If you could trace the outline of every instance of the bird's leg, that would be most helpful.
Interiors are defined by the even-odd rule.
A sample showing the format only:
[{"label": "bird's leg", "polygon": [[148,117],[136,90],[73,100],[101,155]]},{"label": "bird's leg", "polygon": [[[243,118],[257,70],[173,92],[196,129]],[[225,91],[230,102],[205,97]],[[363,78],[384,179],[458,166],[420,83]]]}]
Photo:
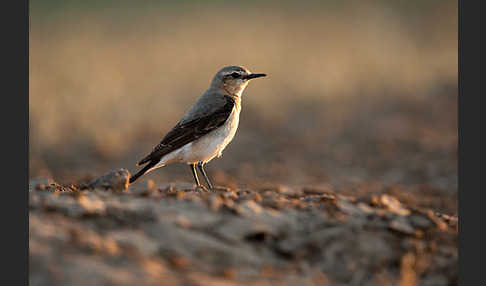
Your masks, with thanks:
[{"label": "bird's leg", "polygon": [[201,186],[199,181],[196,169],[196,164],[191,164],[191,170],[193,174],[195,181],[197,185],[197,186]]},{"label": "bird's leg", "polygon": [[201,162],[199,162],[198,165],[199,170],[200,170],[204,177],[206,182],[211,190],[212,188],[213,190],[212,184],[211,184],[209,179],[204,169],[204,164]]}]

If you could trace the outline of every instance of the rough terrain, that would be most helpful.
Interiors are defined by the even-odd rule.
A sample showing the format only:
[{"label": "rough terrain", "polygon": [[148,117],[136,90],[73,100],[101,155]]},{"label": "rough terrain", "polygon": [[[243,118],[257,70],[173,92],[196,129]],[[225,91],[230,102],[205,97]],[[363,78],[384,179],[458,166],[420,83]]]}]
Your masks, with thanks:
[{"label": "rough terrain", "polygon": [[279,186],[257,189],[233,189],[220,187],[210,191],[187,184],[154,185],[153,181],[127,187],[128,171],[120,169],[87,184],[62,186],[51,180],[32,180],[29,187],[30,259],[30,285],[250,285],[350,285],[458,285],[457,218],[425,208],[390,188],[371,192],[365,192],[350,196],[329,185],[293,187]]}]

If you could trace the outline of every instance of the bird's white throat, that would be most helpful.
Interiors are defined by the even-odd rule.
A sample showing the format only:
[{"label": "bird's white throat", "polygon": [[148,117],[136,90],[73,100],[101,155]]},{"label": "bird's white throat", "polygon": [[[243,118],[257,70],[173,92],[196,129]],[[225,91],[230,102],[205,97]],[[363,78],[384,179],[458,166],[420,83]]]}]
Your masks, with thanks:
[{"label": "bird's white throat", "polygon": [[235,96],[239,98],[240,98],[243,92],[247,86],[248,85],[248,81],[244,82],[243,82],[239,85],[224,85],[223,89],[225,90],[227,94]]}]

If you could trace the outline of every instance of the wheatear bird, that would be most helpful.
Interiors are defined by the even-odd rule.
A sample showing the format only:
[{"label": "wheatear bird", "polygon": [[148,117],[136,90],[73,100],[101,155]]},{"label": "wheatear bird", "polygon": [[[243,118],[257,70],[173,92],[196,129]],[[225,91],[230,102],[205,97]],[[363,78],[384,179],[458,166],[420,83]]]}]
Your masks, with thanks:
[{"label": "wheatear bird", "polygon": [[213,188],[203,166],[217,156],[221,157],[223,149],[232,141],[238,126],[241,107],[241,96],[248,83],[252,79],[267,76],[261,73],[252,73],[246,68],[239,66],[227,66],[216,73],[208,89],[189,110],[177,124],[147,156],[136,165],[148,164],[129,179],[130,184],[144,174],[158,168],[177,162],[186,163],[190,165],[196,184],[201,187],[197,173],[196,164],[203,175],[209,188]]}]

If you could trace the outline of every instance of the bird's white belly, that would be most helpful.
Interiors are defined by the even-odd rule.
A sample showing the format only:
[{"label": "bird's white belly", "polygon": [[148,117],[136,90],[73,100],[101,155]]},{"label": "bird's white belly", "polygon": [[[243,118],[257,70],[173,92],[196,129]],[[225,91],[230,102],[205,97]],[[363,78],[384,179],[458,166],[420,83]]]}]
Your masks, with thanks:
[{"label": "bird's white belly", "polygon": [[226,146],[230,143],[234,136],[238,127],[240,110],[239,106],[236,106],[225,123],[220,127],[203,136],[195,141],[187,144],[180,148],[164,156],[158,164],[153,168],[161,167],[174,162],[181,162],[190,164],[200,162],[200,161],[205,163],[217,156],[219,157]]}]

